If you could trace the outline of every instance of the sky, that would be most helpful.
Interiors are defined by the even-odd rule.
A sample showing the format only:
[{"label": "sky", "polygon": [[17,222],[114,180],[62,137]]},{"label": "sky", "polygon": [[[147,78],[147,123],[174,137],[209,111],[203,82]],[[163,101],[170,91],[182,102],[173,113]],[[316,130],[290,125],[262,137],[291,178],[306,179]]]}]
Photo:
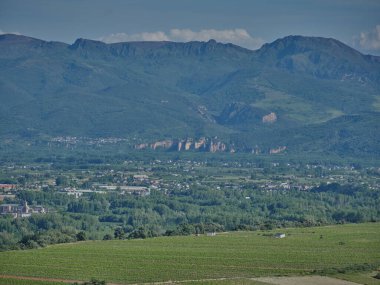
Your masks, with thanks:
[{"label": "sky", "polygon": [[290,35],[319,36],[337,39],[364,53],[380,55],[380,0],[191,0],[25,0],[0,0],[0,34],[15,33],[50,41],[57,41],[72,43],[78,38],[100,40],[108,43],[124,41],[159,41],[164,40],[185,42],[195,40],[207,41],[211,38],[224,43],[230,42],[251,49],[257,49],[263,44]]}]

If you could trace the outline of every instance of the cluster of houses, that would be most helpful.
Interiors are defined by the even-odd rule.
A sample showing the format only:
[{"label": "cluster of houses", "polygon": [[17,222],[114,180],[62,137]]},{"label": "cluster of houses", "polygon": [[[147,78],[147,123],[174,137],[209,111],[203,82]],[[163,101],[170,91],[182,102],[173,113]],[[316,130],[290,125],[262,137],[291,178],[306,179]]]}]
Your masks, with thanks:
[{"label": "cluster of houses", "polygon": [[93,145],[110,144],[114,144],[122,142],[127,141],[127,139],[121,138],[112,137],[102,138],[95,138],[81,137],[61,136],[57,136],[59,137],[55,137],[50,140],[51,143],[57,143],[65,145],[71,145],[82,144]]},{"label": "cluster of houses", "polygon": [[[0,204],[0,215],[10,215],[14,217],[14,218],[23,217],[28,217],[35,213],[47,213],[46,209],[41,206],[29,207],[26,201],[21,205],[19,204]],[[0,202],[4,201],[6,199],[15,199],[16,195],[14,194],[14,190],[18,189],[16,184],[0,184]]]},{"label": "cluster of houses", "polygon": [[[62,193],[78,198],[84,195],[93,193],[98,194],[104,194],[112,192],[116,192],[121,195],[125,195],[127,194],[139,196],[146,196],[150,194],[150,188],[154,188],[154,181],[150,181],[149,177],[146,175],[133,175],[133,180],[138,183],[138,185],[105,185],[97,183],[93,183],[90,189],[78,189],[74,187],[66,187],[59,190]],[[139,185],[139,184],[146,185],[150,184],[150,187],[144,186]],[[127,181],[123,181],[120,183],[127,183]]]},{"label": "cluster of houses", "polygon": [[61,192],[66,194],[70,196],[75,196],[73,197],[77,198],[81,197],[83,194],[96,193],[100,194],[104,194],[106,193],[105,191],[101,191],[88,189],[78,189],[71,187],[67,187],[63,189],[62,188]]},{"label": "cluster of houses", "polygon": [[259,186],[263,189],[270,190],[290,190],[307,191],[309,190],[314,186],[310,185],[302,184],[287,182],[273,183],[275,182],[268,182]]},{"label": "cluster of houses", "polygon": [[34,206],[32,207],[28,206],[27,202],[25,200],[22,205],[18,204],[1,204],[0,207],[0,214],[3,215],[10,215],[14,217],[14,218],[25,217],[29,217],[33,214],[43,214],[47,212],[47,211],[48,210],[41,206]]},{"label": "cluster of houses", "polygon": [[16,184],[0,184],[0,190],[4,191],[11,190],[15,189],[17,186]]},{"label": "cluster of houses", "polygon": [[0,184],[0,202],[7,198],[10,199],[16,198],[15,197],[15,195],[11,192],[18,186],[15,184]]},{"label": "cluster of houses", "polygon": [[112,191],[116,191],[120,194],[123,195],[127,194],[131,194],[139,196],[146,196],[150,194],[150,191],[148,187],[140,186],[126,186],[106,185],[98,185],[97,188],[101,190],[83,189],[77,189],[73,187],[68,187],[61,190],[61,192],[71,196],[75,196],[77,198],[81,197],[84,194],[95,193],[100,194],[104,194],[108,193]]}]

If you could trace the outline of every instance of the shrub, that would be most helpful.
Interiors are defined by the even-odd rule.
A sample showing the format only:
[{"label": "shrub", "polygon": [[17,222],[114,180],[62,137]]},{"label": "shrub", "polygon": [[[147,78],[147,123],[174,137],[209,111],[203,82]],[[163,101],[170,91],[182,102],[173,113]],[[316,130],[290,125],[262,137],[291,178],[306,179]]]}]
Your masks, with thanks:
[{"label": "shrub", "polygon": [[96,279],[92,279],[89,281],[87,281],[83,283],[78,283],[76,282],[71,284],[74,285],[106,285],[106,282],[105,281],[101,281]]}]

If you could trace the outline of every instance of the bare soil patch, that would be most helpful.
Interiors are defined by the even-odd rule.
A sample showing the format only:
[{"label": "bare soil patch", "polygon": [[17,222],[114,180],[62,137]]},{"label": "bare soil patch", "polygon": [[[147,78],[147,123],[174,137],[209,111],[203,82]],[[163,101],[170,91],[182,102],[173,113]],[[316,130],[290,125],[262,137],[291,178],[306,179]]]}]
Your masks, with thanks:
[{"label": "bare soil patch", "polygon": [[342,280],[325,276],[303,276],[301,277],[270,277],[254,278],[254,280],[275,285],[358,285],[358,283]]}]

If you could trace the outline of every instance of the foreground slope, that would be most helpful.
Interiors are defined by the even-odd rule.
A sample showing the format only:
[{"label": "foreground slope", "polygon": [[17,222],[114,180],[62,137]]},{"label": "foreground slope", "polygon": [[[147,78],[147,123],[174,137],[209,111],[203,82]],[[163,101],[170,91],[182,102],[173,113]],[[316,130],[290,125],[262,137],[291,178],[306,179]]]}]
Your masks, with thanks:
[{"label": "foreground slope", "polygon": [[59,278],[73,280],[87,280],[93,277],[117,283],[131,283],[176,280],[197,280],[215,278],[253,277],[258,276],[289,275],[334,273],[377,268],[380,264],[380,245],[378,241],[380,230],[380,223],[354,224],[312,228],[282,229],[287,236],[282,239],[276,239],[271,236],[273,232],[245,232],[223,233],[213,237],[204,236],[166,237],[143,240],[82,242],[78,244],[64,244],[36,250],[0,252],[0,274],[9,275]]},{"label": "foreground slope", "polygon": [[[289,152],[305,149],[314,142],[312,129],[318,129],[321,137],[328,136],[333,129],[350,135],[335,140],[334,147],[319,142],[315,148],[318,152],[344,150],[348,152],[359,143],[362,147],[349,154],[358,155],[378,153],[379,132],[373,118],[379,120],[380,100],[380,57],[364,55],[333,39],[290,36],[265,45],[257,51],[252,51],[230,44],[222,44],[214,41],[181,43],[167,42],[137,42],[110,44],[79,38],[73,45],[55,42],[48,42],[23,36],[0,35],[0,135],[61,135],[103,137],[107,136],[128,137],[135,136],[146,141],[166,138],[207,137],[217,136],[246,150],[258,145],[262,150],[272,146],[286,145]],[[287,134],[289,129],[302,137],[302,147],[294,146],[298,144]],[[346,119],[337,124],[330,120],[340,117],[347,118],[360,115],[361,121]],[[263,117],[274,113],[276,117],[268,122]],[[366,127],[362,129],[362,121],[367,121]]]}]

